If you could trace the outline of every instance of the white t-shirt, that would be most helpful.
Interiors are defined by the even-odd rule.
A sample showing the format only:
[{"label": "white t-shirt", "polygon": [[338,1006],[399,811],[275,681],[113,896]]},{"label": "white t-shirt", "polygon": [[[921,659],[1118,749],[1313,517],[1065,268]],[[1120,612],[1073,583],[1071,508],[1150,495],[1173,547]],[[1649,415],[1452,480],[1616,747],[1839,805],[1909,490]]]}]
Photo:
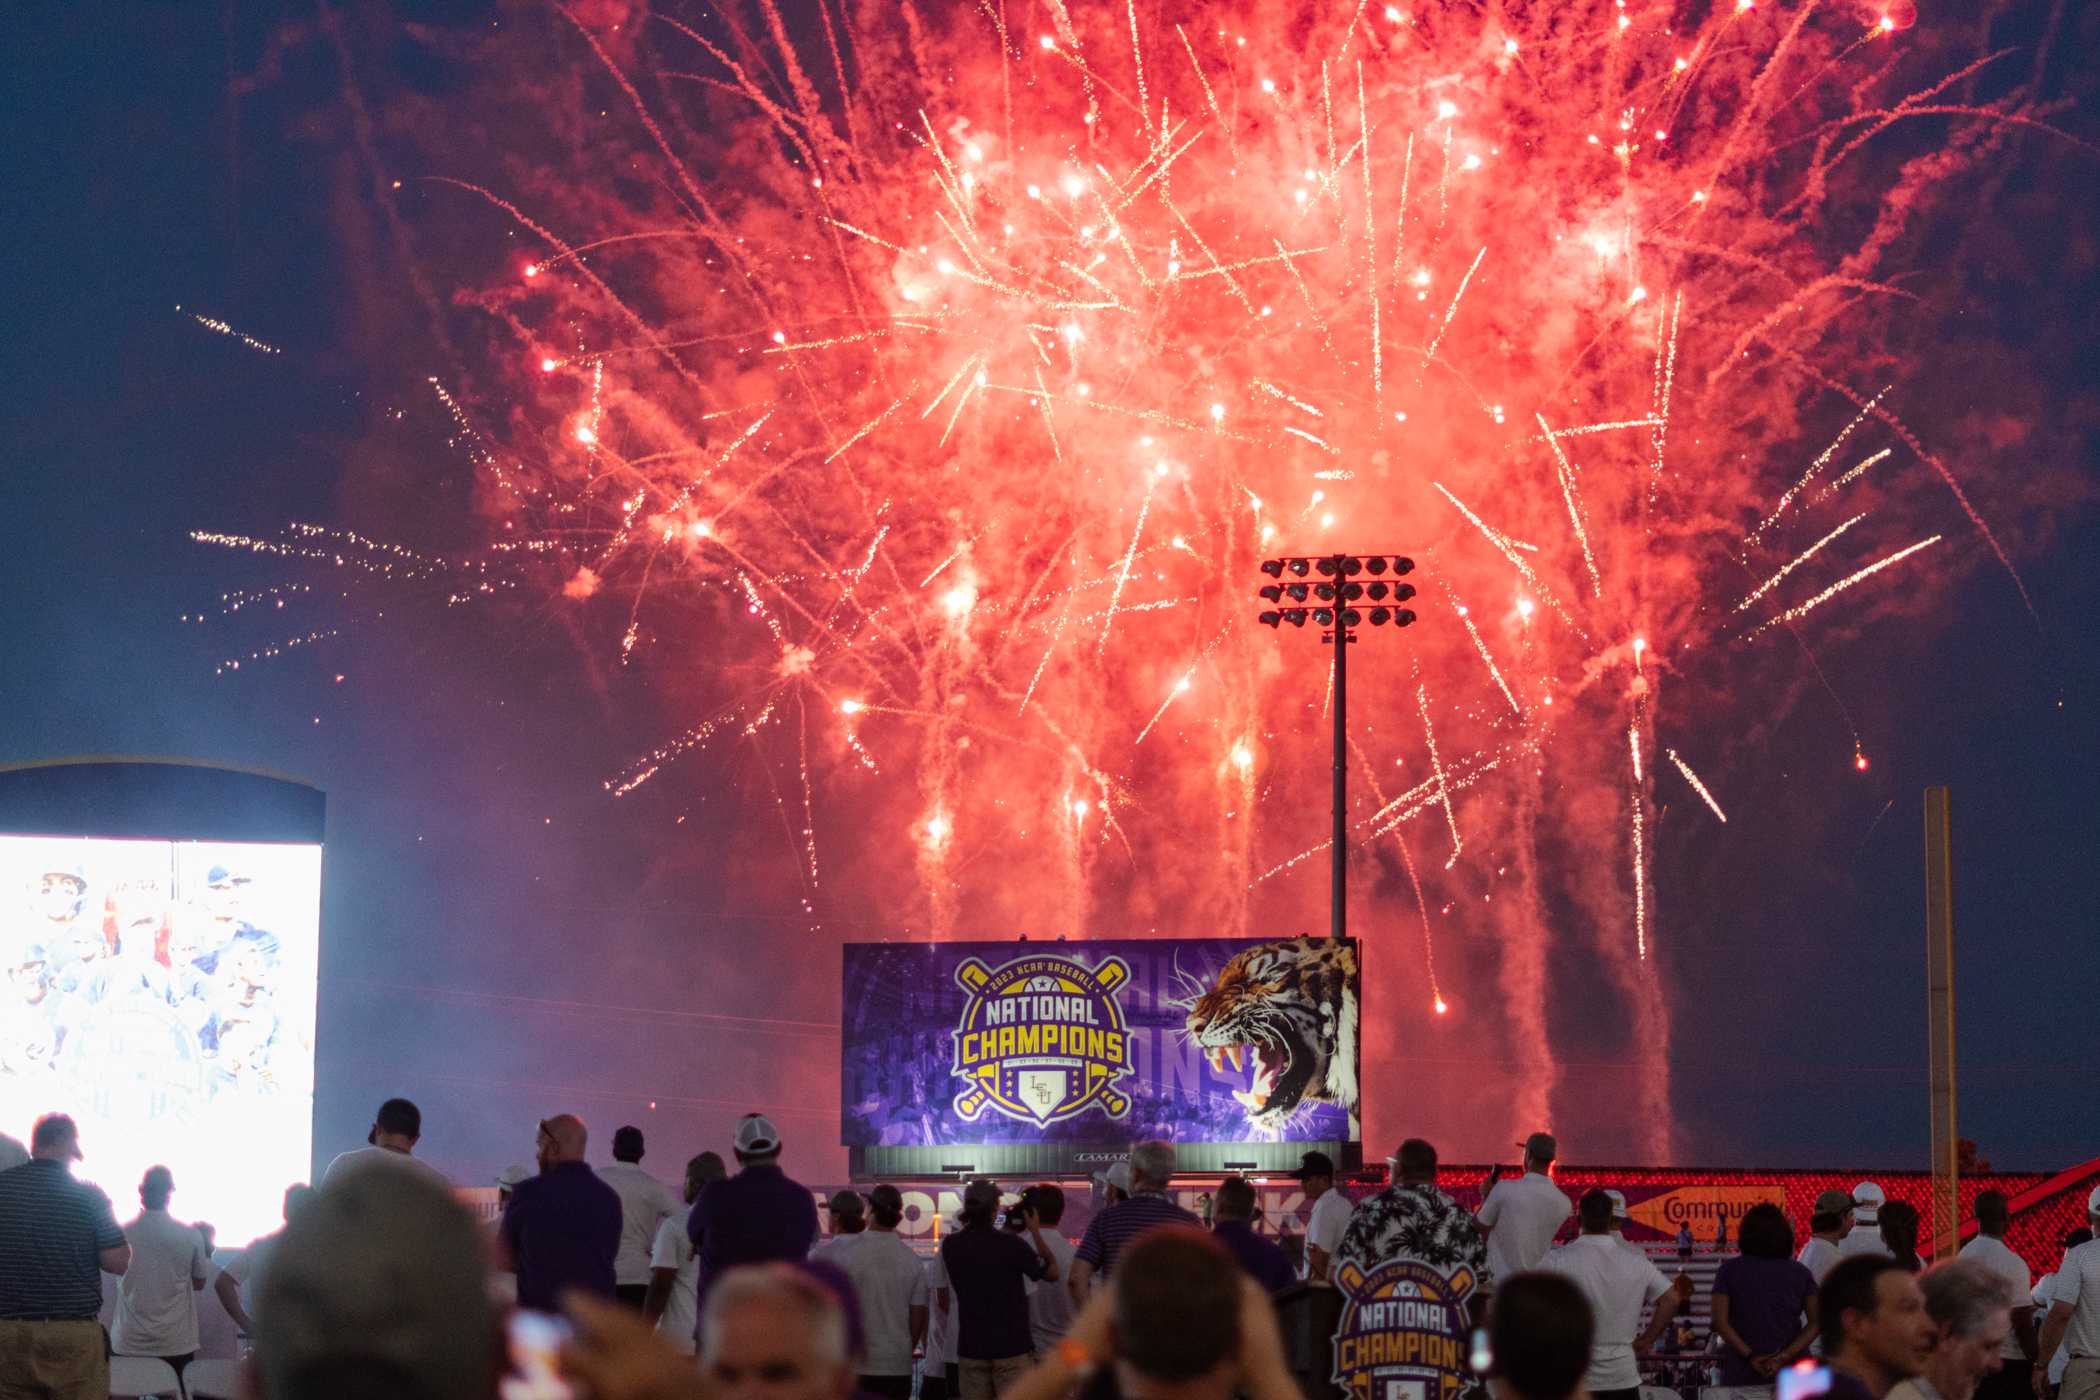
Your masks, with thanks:
[{"label": "white t-shirt", "polygon": [[815,1243],[809,1251],[808,1258],[814,1262],[824,1262],[844,1270],[843,1254],[856,1245],[863,1232],[849,1233],[835,1233]]},{"label": "white t-shirt", "polygon": [[[1958,1258],[1978,1260],[2008,1282],[2016,1299],[2029,1297],[2033,1278],[2023,1259],[1999,1239],[1980,1234],[1961,1249]],[[2009,1333],[2001,1348],[2001,1358],[2016,1361],[2025,1357],[2016,1335]]]},{"label": "white t-shirt", "polygon": [[405,1167],[425,1174],[439,1184],[449,1189],[450,1182],[433,1167],[409,1154],[374,1145],[370,1145],[339,1154],[329,1165],[322,1175],[320,1186],[325,1187],[345,1171],[362,1169],[366,1164],[379,1164],[395,1167]]},{"label": "white t-shirt", "polygon": [[1488,1195],[1477,1217],[1481,1226],[1488,1230],[1487,1261],[1497,1283],[1513,1274],[1538,1267],[1545,1257],[1559,1228],[1574,1212],[1568,1197],[1549,1177],[1541,1173],[1527,1173],[1518,1179],[1500,1181]]},{"label": "white t-shirt", "polygon": [[674,1216],[661,1222],[653,1241],[649,1261],[651,1269],[672,1269],[677,1270],[664,1311],[657,1325],[658,1334],[685,1354],[692,1354],[696,1349],[698,1259],[682,1218]]},{"label": "white t-shirt", "polygon": [[1038,1354],[1048,1353],[1069,1329],[1074,1314],[1068,1286],[1076,1245],[1054,1227],[1044,1227],[1041,1237],[1058,1266],[1058,1279],[1032,1285],[1029,1294],[1030,1323],[1035,1349]]},{"label": "white t-shirt", "polygon": [[1839,1246],[1812,1234],[1797,1255],[1797,1261],[1806,1267],[1819,1285],[1842,1258]]},{"label": "white t-shirt", "polygon": [[622,1286],[646,1285],[650,1280],[652,1249],[661,1223],[679,1212],[679,1203],[667,1187],[635,1163],[615,1162],[597,1169],[597,1176],[619,1194],[622,1210],[622,1235],[615,1261],[615,1284]]},{"label": "white t-shirt", "polygon": [[1877,1220],[1868,1218],[1862,1213],[1856,1217],[1857,1222],[1842,1240],[1838,1247],[1841,1259],[1868,1254],[1887,1254],[1888,1248],[1879,1231]]},{"label": "white t-shirt", "polygon": [[135,1356],[180,1356],[196,1353],[199,1343],[193,1284],[209,1278],[209,1265],[201,1234],[173,1219],[165,1210],[147,1210],[123,1228],[132,1261],[118,1282],[118,1297],[112,1329],[112,1348],[116,1354]]},{"label": "white t-shirt", "polygon": [[222,1252],[220,1257],[224,1262],[219,1265],[221,1273],[234,1280],[239,1289],[242,1306],[252,1321],[261,1278],[268,1267],[270,1258],[282,1237],[282,1230],[255,1239],[243,1250]]},{"label": "white t-shirt", "polygon": [[1334,1256],[1339,1248],[1353,1212],[1354,1204],[1340,1191],[1330,1187],[1314,1204],[1308,1220],[1305,1238],[1306,1251],[1300,1272],[1301,1277],[1309,1276],[1311,1248],[1316,1246],[1325,1252],[1331,1265]]},{"label": "white t-shirt", "polygon": [[839,1269],[851,1281],[858,1303],[867,1347],[860,1374],[889,1377],[909,1376],[913,1370],[910,1308],[928,1305],[930,1289],[927,1272],[919,1257],[894,1230],[870,1229],[857,1234],[836,1237],[813,1255]]},{"label": "white t-shirt", "polygon": [[[2053,1285],[2057,1274],[2053,1272],[2044,1275],[2037,1282],[2031,1295],[2037,1310],[2037,1331],[2041,1320],[2045,1318],[2053,1302]],[[2048,1372],[2050,1383],[2060,1387],[2069,1359],[2067,1346],[2059,1345],[2049,1364]]]},{"label": "white t-shirt", "polygon": [[925,1374],[939,1376],[946,1366],[955,1362],[956,1334],[958,1322],[958,1305],[950,1289],[949,1309],[944,1314],[939,1306],[937,1295],[940,1290],[949,1289],[949,1282],[941,1257],[937,1254],[923,1264],[923,1271],[928,1287],[929,1320],[924,1353]]},{"label": "white t-shirt", "polygon": [[2052,1304],[2067,1303],[2075,1305],[2064,1338],[2058,1350],[2058,1356],[2100,1357],[2100,1238],[2080,1245],[2066,1253],[2052,1283]]},{"label": "white t-shirt", "polygon": [[1540,1267],[1566,1276],[1580,1288],[1590,1305],[1594,1319],[1594,1336],[1585,1384],[1591,1392],[1631,1389],[1640,1385],[1638,1364],[1632,1344],[1639,1331],[1642,1311],[1669,1291],[1670,1283],[1644,1254],[1628,1247],[1613,1235],[1582,1235],[1548,1254]]}]

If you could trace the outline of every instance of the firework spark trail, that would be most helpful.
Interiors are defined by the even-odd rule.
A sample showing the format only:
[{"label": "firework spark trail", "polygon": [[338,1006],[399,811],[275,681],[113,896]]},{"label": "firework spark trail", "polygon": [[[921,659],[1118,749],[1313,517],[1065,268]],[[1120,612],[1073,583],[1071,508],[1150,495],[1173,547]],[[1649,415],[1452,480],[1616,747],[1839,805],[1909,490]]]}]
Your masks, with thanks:
[{"label": "firework spark trail", "polygon": [[1469,609],[1453,596],[1456,611],[1490,675],[1507,702],[1513,715],[1521,719],[1523,715],[1523,709],[1495,662],[1471,617]]},{"label": "firework spark trail", "polygon": [[235,340],[260,353],[279,356],[283,353],[280,348],[240,330],[220,319],[195,312],[177,303],[175,310],[206,329]]},{"label": "firework spark trail", "polygon": [[1157,478],[1157,474],[1147,477],[1145,494],[1141,501],[1129,543],[1122,556],[1107,611],[1104,616],[1096,647],[1097,656],[1105,654],[1113,619],[1125,590],[1151,505]]},{"label": "firework spark trail", "polygon": [[1489,526],[1441,482],[1431,483],[1507,559],[1532,590],[1546,601],[1568,626],[1586,637],[1573,615],[1551,590],[1544,585],[1530,566],[1517,552],[1517,543]]},{"label": "firework spark trail", "polygon": [[1737,604],[1733,611],[1739,613],[1747,609],[1795,570],[1812,558],[1824,548],[1866,517],[1866,511],[1849,518],[1789,562]]},{"label": "firework spark trail", "polygon": [[1892,455],[1893,449],[1885,448],[1872,454],[1831,482],[1818,496],[1819,501],[1827,498],[1866,472],[1875,465]]},{"label": "firework spark trail", "polygon": [[1746,536],[1746,543],[1755,543],[1761,535],[1785,513],[1791,503],[1817,476],[1835,455],[1852,432],[1866,419],[1892,386],[1887,386],[1866,402],[1835,438],[1811,463],[1807,470],[1779,499],[1771,511]]},{"label": "firework spark trail", "polygon": [[1681,290],[1674,294],[1665,332],[1662,318],[1658,316],[1658,348],[1654,400],[1650,502],[1652,508],[1656,483],[1663,471],[1667,430],[1674,387],[1683,294]]},{"label": "firework spark trail", "polygon": [[1141,745],[1175,700],[1188,691],[1192,684],[1192,676],[1184,673],[1169,690],[1167,697],[1142,728],[1133,742],[1133,746]]},{"label": "firework spark trail", "polygon": [[1806,362],[1798,352],[1774,346],[1775,353],[1822,387],[1847,399],[1862,413],[1870,414],[1890,429],[1914,455],[1931,467],[1947,488],[1973,529],[1980,535],[2014,585],[2031,620],[2039,628],[2040,618],[2024,580],[1997,536],[1970,499],[1954,473],[1939,456],[1928,450],[1905,423],[1879,404],[1880,395],[1869,401]]},{"label": "firework spark trail", "polygon": [[1688,783],[1712,811],[1718,820],[1725,824],[1728,818],[1704,782],[1674,748],[1666,750],[1667,755]]},{"label": "firework spark trail", "polygon": [[[1433,937],[1426,897],[1404,834],[1395,826],[1389,833],[1401,855],[1420,922],[1422,934],[1423,967],[1432,997],[1431,1008],[1434,1014],[1444,1014],[1449,1008],[1436,972]],[[1389,805],[1378,773],[1364,749],[1352,738],[1350,746],[1380,810]]]},{"label": "firework spark trail", "polygon": [[1479,268],[1487,250],[1484,244],[1476,255],[1459,283],[1458,287],[1445,311],[1443,318],[1423,355],[1425,361],[1434,361],[1444,337],[1450,329],[1456,313],[1474,274]]},{"label": "firework spark trail", "polygon": [[1584,523],[1582,510],[1577,494],[1576,472],[1543,414],[1535,415],[1552,453],[1561,492],[1574,534],[1580,546],[1583,560],[1592,582],[1594,594],[1602,594],[1601,580]]},{"label": "firework spark trail", "polygon": [[1906,547],[1841,579],[1802,603],[1776,616],[1745,634],[1745,640],[1756,637],[1773,626],[1796,621],[1824,603],[1858,583],[1941,541],[1943,536],[1936,534]]},{"label": "firework spark trail", "polygon": [[1647,416],[1637,418],[1559,428],[1546,433],[1528,436],[1511,445],[1511,451],[1533,444],[1560,441],[1575,437],[1640,428],[1653,429],[1662,426],[1665,420],[1660,416]]},{"label": "firework spark trail", "polygon": [[[1376,242],[1375,207],[1369,139],[1371,127],[1365,95],[1362,63],[1358,61],[1356,68],[1359,123],[1364,147],[1361,165],[1363,181],[1365,258],[1364,273],[1371,307],[1370,336],[1372,351],[1372,373],[1374,405],[1382,409],[1384,393],[1383,372],[1383,337],[1381,323],[1381,300],[1378,294],[1378,272]],[[1359,16],[1363,7],[1360,2]]]},{"label": "firework spark trail", "polygon": [[1429,711],[1426,687],[1418,683],[1417,688],[1418,709],[1422,719],[1425,739],[1437,788],[1437,795],[1442,807],[1452,839],[1452,850],[1444,869],[1451,869],[1464,849],[1450,797],[1450,785],[1446,777],[1438,752]]},{"label": "firework spark trail", "polygon": [[1633,913],[1638,960],[1645,962],[1647,958],[1646,886],[1647,882],[1644,823],[1644,801],[1642,789],[1640,734],[1637,724],[1629,727],[1628,734],[1632,760],[1631,813],[1631,853],[1632,865]]}]

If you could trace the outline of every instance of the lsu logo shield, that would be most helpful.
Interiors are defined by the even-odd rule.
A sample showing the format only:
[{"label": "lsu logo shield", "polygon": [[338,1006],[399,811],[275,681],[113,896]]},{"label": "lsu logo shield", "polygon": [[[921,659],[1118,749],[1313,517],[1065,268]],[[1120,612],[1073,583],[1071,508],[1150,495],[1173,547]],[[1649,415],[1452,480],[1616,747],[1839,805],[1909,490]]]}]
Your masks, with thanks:
[{"label": "lsu logo shield", "polygon": [[1131,1100],[1116,1086],[1131,1070],[1129,1037],[1116,991],[1130,979],[1129,967],[1115,956],[1091,968],[1067,956],[1029,955],[991,969],[974,956],[963,961],[954,978],[970,997],[956,1029],[953,1075],[965,1084],[954,1100],[955,1112],[966,1122],[977,1122],[989,1111],[1040,1128],[1097,1109],[1112,1120],[1126,1116]]},{"label": "lsu logo shield", "polygon": [[1470,1385],[1467,1355],[1470,1321],[1463,1304],[1474,1288],[1473,1275],[1462,1266],[1449,1277],[1421,1260],[1402,1258],[1386,1261],[1367,1275],[1353,1264],[1344,1265],[1335,1280],[1345,1299],[1334,1340],[1333,1382],[1355,1400],[1457,1400]]}]

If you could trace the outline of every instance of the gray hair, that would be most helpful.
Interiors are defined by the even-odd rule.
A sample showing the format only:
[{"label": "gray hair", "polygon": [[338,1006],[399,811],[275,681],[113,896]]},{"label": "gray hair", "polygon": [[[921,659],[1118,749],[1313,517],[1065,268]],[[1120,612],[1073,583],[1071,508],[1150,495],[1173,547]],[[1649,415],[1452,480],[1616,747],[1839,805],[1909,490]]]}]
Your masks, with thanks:
[{"label": "gray hair", "polygon": [[1134,1177],[1141,1178],[1152,1186],[1162,1188],[1169,1183],[1176,1169],[1176,1153],[1173,1143],[1155,1139],[1137,1143],[1131,1151],[1129,1160]]},{"label": "gray hair", "polygon": [[1921,1284],[1928,1314],[1936,1322],[1950,1326],[1956,1337],[1973,1338],[1981,1334],[1995,1314],[2007,1313],[2019,1303],[2009,1282],[1977,1260],[1956,1258],[1936,1264],[1922,1275]]},{"label": "gray hair", "polygon": [[838,1296],[817,1279],[790,1263],[775,1262],[736,1267],[724,1273],[708,1290],[700,1322],[700,1355],[703,1365],[711,1365],[720,1350],[727,1315],[741,1305],[756,1301],[781,1301],[802,1310],[807,1334],[798,1341],[797,1350],[812,1357],[820,1365],[844,1367],[848,1360],[847,1326]]}]

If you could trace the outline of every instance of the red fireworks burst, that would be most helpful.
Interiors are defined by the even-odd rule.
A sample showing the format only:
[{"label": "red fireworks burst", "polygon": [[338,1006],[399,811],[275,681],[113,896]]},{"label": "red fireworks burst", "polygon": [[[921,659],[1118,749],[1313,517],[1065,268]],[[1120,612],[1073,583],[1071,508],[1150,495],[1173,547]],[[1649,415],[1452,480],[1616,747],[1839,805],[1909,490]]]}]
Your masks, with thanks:
[{"label": "red fireworks burst", "polygon": [[[689,725],[607,782],[624,795],[719,738],[749,737],[788,780],[752,788],[782,807],[805,893],[843,870],[901,922],[931,929],[1261,931],[1317,898],[1322,871],[1298,813],[1319,810],[1322,679],[1314,650],[1253,627],[1255,563],[1267,554],[1390,549],[1417,559],[1420,625],[1365,653],[1355,829],[1384,956],[1415,946],[1425,1007],[1451,1009],[1435,973],[1435,939],[1484,933],[1502,942],[1496,992],[1512,1043],[1545,1054],[1548,928],[1564,910],[1616,980],[1644,1072],[1628,1117],[1666,1154],[1668,1012],[1647,955],[1668,943],[1649,837],[1664,798],[1727,821],[1701,773],[1732,757],[1725,734],[1665,702],[1681,680],[1799,670],[1816,608],[1890,587],[1913,555],[1960,533],[2008,559],[1948,468],[1901,424],[1878,329],[1911,295],[1889,279],[1907,224],[2032,119],[2017,105],[1960,109],[1980,134],[1921,169],[1886,170],[1862,147],[1937,100],[1894,85],[1890,48],[1915,11],[1608,3],[1530,7],[1264,3],[1234,9],[1044,3],[945,13],[820,6],[806,35],[763,0],[759,28],[580,23],[549,45],[572,83],[610,84],[557,133],[576,145],[515,187],[440,181],[503,208],[537,250],[479,300],[516,338],[516,382],[467,367],[497,423],[472,439],[505,543],[481,566],[609,622],[623,663],[703,653],[718,660]],[[1557,1075],[1549,1062],[1509,1105],[1519,1124],[1545,1122]],[[639,133],[608,158],[606,127]]]}]

